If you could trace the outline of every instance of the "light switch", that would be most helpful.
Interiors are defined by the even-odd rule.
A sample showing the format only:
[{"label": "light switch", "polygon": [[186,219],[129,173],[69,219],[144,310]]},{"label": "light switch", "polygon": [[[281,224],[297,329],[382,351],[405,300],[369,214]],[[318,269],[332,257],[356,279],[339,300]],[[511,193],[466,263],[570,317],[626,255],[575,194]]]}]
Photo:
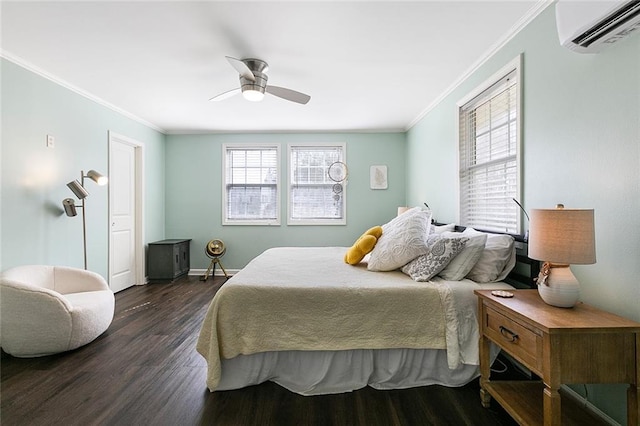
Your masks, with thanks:
[{"label": "light switch", "polygon": [[50,148],[54,148],[55,143],[55,139],[53,135],[47,135],[46,144],[47,147]]}]

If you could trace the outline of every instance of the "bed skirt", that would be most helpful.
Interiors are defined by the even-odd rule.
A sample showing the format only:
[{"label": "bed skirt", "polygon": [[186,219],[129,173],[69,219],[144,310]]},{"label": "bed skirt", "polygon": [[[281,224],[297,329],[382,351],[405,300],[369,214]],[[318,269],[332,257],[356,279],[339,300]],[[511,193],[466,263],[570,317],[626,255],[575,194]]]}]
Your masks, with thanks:
[{"label": "bed skirt", "polygon": [[[217,391],[237,389],[268,381],[272,381],[295,393],[305,396],[348,392],[368,386],[381,390],[390,389],[399,389],[437,384],[452,387],[457,387],[465,385],[480,375],[478,366],[461,364],[457,369],[451,370],[448,366],[446,350],[432,349],[382,349],[378,350],[314,351],[289,351],[267,352],[240,356],[222,360],[222,375]],[[492,346],[492,361],[500,350]]]}]

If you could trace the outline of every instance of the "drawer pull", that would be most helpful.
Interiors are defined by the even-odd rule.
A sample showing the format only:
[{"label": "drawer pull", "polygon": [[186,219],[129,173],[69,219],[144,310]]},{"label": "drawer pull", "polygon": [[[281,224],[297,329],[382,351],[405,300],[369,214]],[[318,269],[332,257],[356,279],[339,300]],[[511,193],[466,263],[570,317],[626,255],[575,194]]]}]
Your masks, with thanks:
[{"label": "drawer pull", "polygon": [[518,340],[519,336],[515,333],[503,326],[500,326],[499,329],[501,334],[508,339],[509,339],[510,342],[514,342],[514,343]]}]

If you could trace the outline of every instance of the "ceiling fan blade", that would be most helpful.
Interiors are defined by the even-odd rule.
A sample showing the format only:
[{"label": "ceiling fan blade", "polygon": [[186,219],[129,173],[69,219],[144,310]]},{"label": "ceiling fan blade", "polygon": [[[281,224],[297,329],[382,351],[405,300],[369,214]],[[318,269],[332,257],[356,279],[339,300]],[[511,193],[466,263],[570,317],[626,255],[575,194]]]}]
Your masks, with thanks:
[{"label": "ceiling fan blade", "polygon": [[311,96],[293,90],[277,86],[268,85],[266,88],[266,91],[271,94],[289,101],[296,102],[301,104],[305,104],[309,102]]},{"label": "ceiling fan blade", "polygon": [[236,88],[222,93],[208,100],[213,101],[221,101],[230,97],[241,91],[241,89],[240,88]]},{"label": "ceiling fan blade", "polygon": [[240,75],[251,81],[255,81],[256,79],[253,73],[249,67],[241,60],[232,57],[226,56],[226,58],[228,61],[236,70]]}]

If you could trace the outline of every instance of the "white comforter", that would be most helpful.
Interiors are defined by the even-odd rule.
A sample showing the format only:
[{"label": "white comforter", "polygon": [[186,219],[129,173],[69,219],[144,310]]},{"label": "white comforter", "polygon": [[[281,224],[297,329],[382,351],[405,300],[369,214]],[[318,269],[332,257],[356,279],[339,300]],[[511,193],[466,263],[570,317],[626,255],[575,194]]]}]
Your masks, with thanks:
[{"label": "white comforter", "polygon": [[420,349],[447,349],[448,368],[455,369],[460,363],[478,365],[477,301],[472,291],[480,285],[470,281],[450,282],[441,280],[425,283],[415,282],[400,272],[370,272],[365,265],[351,266],[343,263],[344,247],[271,248],[253,260],[218,291],[209,308],[200,333],[197,350],[208,362],[207,386],[214,391],[220,380],[221,359],[264,352],[297,350],[304,351],[399,348]]}]

